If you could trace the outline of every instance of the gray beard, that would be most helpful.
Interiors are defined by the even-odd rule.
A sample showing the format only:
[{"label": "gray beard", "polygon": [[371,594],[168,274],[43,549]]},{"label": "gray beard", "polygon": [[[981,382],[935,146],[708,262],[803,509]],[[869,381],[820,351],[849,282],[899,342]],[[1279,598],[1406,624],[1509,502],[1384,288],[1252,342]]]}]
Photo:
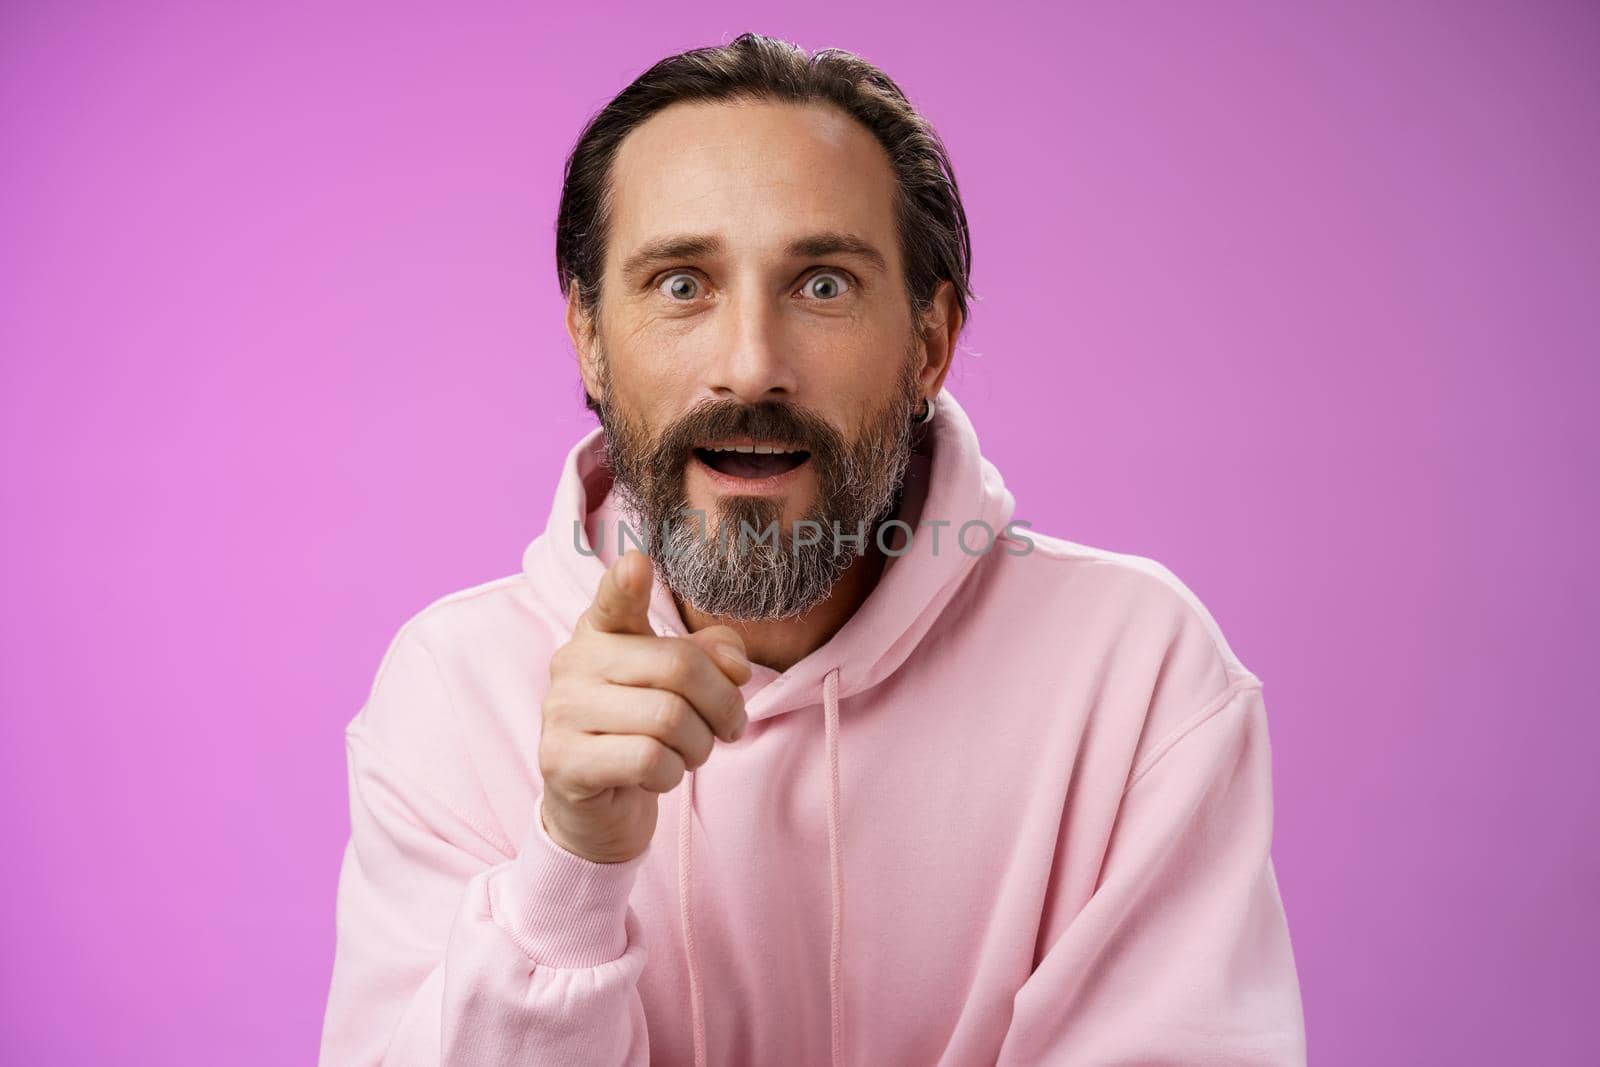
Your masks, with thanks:
[{"label": "gray beard", "polygon": [[843,573],[876,543],[879,524],[896,513],[912,454],[916,423],[904,410],[915,403],[908,394],[879,415],[874,428],[825,471],[815,503],[795,525],[783,527],[778,518],[781,501],[750,496],[725,499],[707,516],[690,509],[681,478],[672,492],[641,490],[613,458],[614,490],[663,582],[681,599],[706,615],[746,621],[792,619],[803,615],[828,598]]},{"label": "gray beard", "polygon": [[[880,522],[895,513],[910,459],[910,423],[887,447],[870,449],[874,458],[864,463],[850,463],[851,476],[839,495],[852,505],[831,515],[821,504],[812,507],[803,518],[816,525],[783,527],[777,520],[777,502],[751,498],[736,499],[718,507],[715,536],[706,532],[695,515],[679,516],[671,526],[661,552],[651,552],[663,581],[686,602],[707,615],[749,621],[791,619],[802,616],[828,598],[842,574],[874,544]],[[645,528],[656,531],[664,529],[659,518]]]}]

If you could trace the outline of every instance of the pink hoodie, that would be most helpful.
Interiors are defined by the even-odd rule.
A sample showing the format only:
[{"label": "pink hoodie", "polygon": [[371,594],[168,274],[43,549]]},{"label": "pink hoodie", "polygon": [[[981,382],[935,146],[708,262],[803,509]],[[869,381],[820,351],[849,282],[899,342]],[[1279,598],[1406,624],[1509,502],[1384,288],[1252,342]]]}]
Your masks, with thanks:
[{"label": "pink hoodie", "polygon": [[[454,594],[427,607],[398,631],[364,706],[346,728],[352,829],[339,880],[336,952],[321,1051],[323,1064],[1184,1064],[1303,1064],[1303,1011],[1286,920],[1269,851],[1273,822],[1269,741],[1261,682],[1237,660],[1205,607],[1161,564],[1036,534],[1020,522],[985,552],[984,528],[1011,522],[1015,503],[949,391],[941,393],[929,449],[914,462],[901,517],[923,525],[852,619],[827,643],[782,674],[758,665],[745,691],[750,727],[662,800],[655,841],[625,864],[596,864],[555,846],[538,820],[540,708],[552,652],[567,640],[617,549],[617,521],[598,428],[569,454],[545,532],[526,549],[523,573]],[[687,632],[669,592],[657,582],[650,616],[658,634]]]}]

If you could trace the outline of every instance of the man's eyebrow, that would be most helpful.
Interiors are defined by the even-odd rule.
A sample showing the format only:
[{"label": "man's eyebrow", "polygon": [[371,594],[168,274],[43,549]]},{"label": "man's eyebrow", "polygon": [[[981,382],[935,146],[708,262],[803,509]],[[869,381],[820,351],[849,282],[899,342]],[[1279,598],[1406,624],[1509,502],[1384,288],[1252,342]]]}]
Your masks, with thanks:
[{"label": "man's eyebrow", "polygon": [[[671,262],[716,256],[724,251],[724,243],[717,236],[684,234],[664,237],[649,242],[627,258],[622,267],[622,277],[631,279],[646,273],[654,266]],[[870,242],[854,234],[838,231],[822,231],[793,239],[784,250],[790,258],[816,258],[834,255],[850,255],[861,259],[886,275],[889,269],[886,257]]]},{"label": "man's eyebrow", "polygon": [[838,231],[825,231],[797,238],[787,246],[786,253],[793,258],[819,258],[834,255],[851,255],[866,261],[881,273],[888,274],[889,268],[886,257],[868,241],[856,235]]},{"label": "man's eyebrow", "polygon": [[672,261],[702,258],[719,254],[724,247],[720,238],[706,235],[673,235],[648,242],[626,260],[622,267],[623,278],[631,279],[649,272],[654,266]]}]

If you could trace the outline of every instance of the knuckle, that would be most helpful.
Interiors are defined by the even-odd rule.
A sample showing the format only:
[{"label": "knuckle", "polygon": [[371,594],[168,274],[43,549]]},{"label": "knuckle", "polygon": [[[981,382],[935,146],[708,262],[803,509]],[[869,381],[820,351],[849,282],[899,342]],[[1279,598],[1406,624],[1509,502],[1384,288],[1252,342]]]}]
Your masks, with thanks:
[{"label": "knuckle", "polygon": [[709,760],[714,750],[714,739],[708,735],[702,734],[695,738],[690,747],[690,765],[697,769]]},{"label": "knuckle", "polygon": [[674,765],[668,777],[668,781],[664,783],[664,791],[669,791],[685,778],[686,768],[681,762]]},{"label": "knuckle", "polygon": [[667,733],[673,733],[679,730],[686,724],[690,709],[686,701],[675,693],[663,692],[655,699],[651,712],[652,719]]},{"label": "knuckle", "polygon": [[552,654],[549,662],[551,677],[555,677],[569,672],[573,666],[575,640],[566,643],[557,648]]},{"label": "knuckle", "polygon": [[695,647],[685,642],[679,641],[669,647],[665,667],[669,681],[678,686],[686,686],[695,676],[700,653]]},{"label": "knuckle", "polygon": [[613,577],[608,574],[602,581],[598,589],[593,605],[595,616],[602,623],[609,623],[615,619],[620,602],[619,591]]},{"label": "knuckle", "polygon": [[641,779],[648,779],[654,776],[656,772],[663,768],[665,760],[665,750],[661,743],[650,737],[641,737],[636,747],[635,764],[635,771]]},{"label": "knuckle", "polygon": [[546,782],[559,779],[565,764],[564,753],[558,741],[547,734],[541,736],[538,752],[539,772]]},{"label": "knuckle", "polygon": [[556,684],[547,692],[541,707],[543,722],[548,725],[560,726],[572,722],[576,715],[576,705],[566,686]]}]

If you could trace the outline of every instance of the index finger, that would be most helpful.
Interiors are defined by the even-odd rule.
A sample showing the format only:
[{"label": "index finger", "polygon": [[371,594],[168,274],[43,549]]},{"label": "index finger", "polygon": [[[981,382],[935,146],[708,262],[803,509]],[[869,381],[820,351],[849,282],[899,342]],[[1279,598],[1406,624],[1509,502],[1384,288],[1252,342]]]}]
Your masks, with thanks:
[{"label": "index finger", "polygon": [[620,634],[655,635],[647,618],[652,586],[652,570],[647,555],[636,549],[630,549],[603,574],[593,601],[579,621],[597,632]]}]

